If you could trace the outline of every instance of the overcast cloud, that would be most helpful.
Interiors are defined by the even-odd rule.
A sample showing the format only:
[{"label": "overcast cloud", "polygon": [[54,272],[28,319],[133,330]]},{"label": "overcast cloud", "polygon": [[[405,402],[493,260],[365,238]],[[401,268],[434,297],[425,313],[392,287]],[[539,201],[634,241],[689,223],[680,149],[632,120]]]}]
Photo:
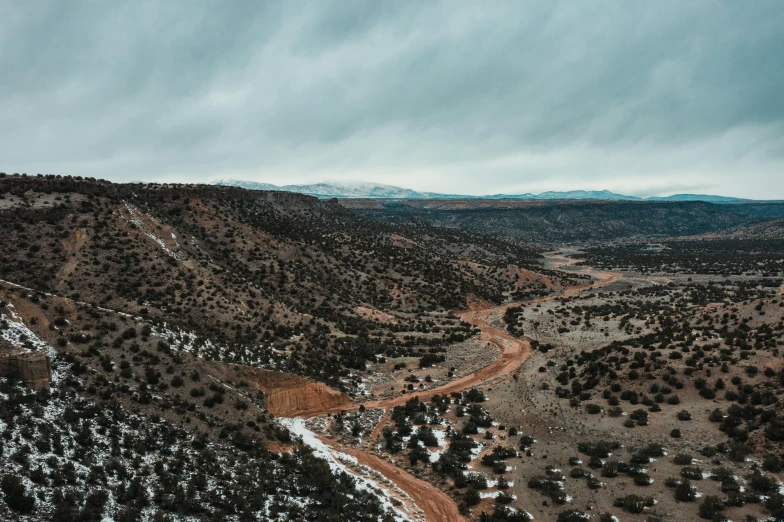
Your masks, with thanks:
[{"label": "overcast cloud", "polygon": [[766,199],[784,197],[784,4],[779,0],[717,1],[411,2],[399,1],[167,2],[0,2],[0,171],[73,174],[122,181],[206,181],[231,177],[281,184],[333,180],[367,180],[432,191],[477,194],[601,188],[636,195],[700,192]]}]

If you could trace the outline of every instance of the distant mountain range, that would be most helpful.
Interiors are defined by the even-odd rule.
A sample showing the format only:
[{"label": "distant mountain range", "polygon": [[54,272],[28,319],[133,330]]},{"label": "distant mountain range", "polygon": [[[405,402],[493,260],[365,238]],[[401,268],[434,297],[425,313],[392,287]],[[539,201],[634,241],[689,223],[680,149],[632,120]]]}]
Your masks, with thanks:
[{"label": "distant mountain range", "polygon": [[385,199],[411,199],[464,198],[473,196],[450,195],[426,192],[421,192],[394,186],[371,183],[355,183],[351,184],[323,183],[304,185],[291,185],[277,186],[272,184],[238,180],[229,179],[215,181],[214,184],[220,186],[234,186],[254,190],[272,190],[296,192],[323,198],[362,198]]},{"label": "distant mountain range", "polygon": [[598,191],[586,191],[580,190],[560,192],[549,191],[538,194],[529,193],[519,194],[498,194],[478,196],[424,192],[388,185],[372,183],[323,183],[303,185],[291,185],[277,186],[272,184],[230,179],[216,181],[212,184],[220,186],[234,186],[252,190],[271,190],[295,192],[315,196],[319,198],[332,198],[355,199],[359,198],[380,199],[539,199],[544,200],[567,199],[616,200],[685,201],[702,201],[714,203],[730,203],[748,201],[743,199],[723,196],[696,194],[676,194],[664,197],[655,197],[643,198],[614,193],[606,190]]}]

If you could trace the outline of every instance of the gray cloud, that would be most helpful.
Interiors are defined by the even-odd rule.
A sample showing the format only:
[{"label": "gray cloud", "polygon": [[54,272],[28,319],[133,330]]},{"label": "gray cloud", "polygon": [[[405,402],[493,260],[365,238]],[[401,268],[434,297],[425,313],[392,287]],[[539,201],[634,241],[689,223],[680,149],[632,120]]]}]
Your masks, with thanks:
[{"label": "gray cloud", "polygon": [[0,171],[75,173],[115,180],[205,181],[225,176],[280,183],[343,179],[372,180],[426,190],[483,193],[586,188],[605,188],[645,195],[690,189],[759,198],[784,198],[784,11],[775,0],[740,3],[693,0],[689,2],[268,2],[58,2],[0,6]]}]

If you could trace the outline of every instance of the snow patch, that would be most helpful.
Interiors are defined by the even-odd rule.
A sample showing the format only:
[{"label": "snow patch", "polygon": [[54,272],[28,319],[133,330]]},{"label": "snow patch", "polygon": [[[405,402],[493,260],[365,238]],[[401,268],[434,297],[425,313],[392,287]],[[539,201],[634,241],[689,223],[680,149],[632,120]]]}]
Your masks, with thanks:
[{"label": "snow patch", "polygon": [[[411,518],[392,503],[391,497],[387,492],[388,486],[381,486],[378,482],[360,475],[350,470],[347,465],[359,466],[356,458],[333,449],[316,436],[316,434],[307,427],[304,418],[278,418],[277,420],[293,434],[300,437],[304,443],[312,449],[315,455],[325,460],[333,472],[343,472],[353,476],[357,479],[356,487],[360,490],[369,491],[377,496],[383,506],[396,514],[400,520],[411,522]],[[406,493],[395,486],[395,493],[410,499]],[[360,466],[368,471],[371,476],[374,472],[365,466]]]}]

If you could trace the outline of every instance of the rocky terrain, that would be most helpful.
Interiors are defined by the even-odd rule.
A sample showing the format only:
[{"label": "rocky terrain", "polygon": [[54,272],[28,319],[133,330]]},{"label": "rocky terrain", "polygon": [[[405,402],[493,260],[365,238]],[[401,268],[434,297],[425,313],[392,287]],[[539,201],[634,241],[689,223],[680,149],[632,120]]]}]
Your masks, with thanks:
[{"label": "rocky terrain", "polygon": [[49,390],[52,377],[51,362],[49,356],[42,352],[18,352],[14,351],[0,356],[0,377],[10,379],[18,379],[28,388],[38,391]]},{"label": "rocky terrain", "polygon": [[[114,184],[100,180],[51,176],[0,176],[0,520],[559,520],[784,520],[783,445],[784,246],[774,234],[782,208],[776,204],[536,202],[408,202],[403,210],[381,199],[377,208],[281,192],[194,185]],[[581,245],[562,247],[590,226],[594,232]]]}]

